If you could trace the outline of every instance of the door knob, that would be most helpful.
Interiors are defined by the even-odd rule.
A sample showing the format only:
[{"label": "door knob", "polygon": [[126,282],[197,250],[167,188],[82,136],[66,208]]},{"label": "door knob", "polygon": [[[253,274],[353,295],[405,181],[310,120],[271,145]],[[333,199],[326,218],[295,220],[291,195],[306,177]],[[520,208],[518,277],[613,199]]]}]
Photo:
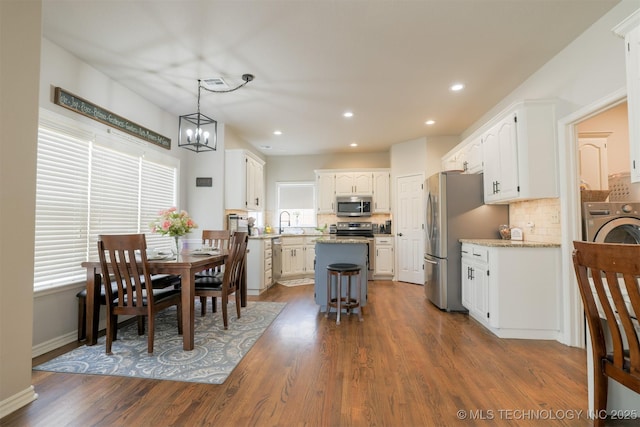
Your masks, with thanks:
[{"label": "door knob", "polygon": [[404,235],[402,233],[398,233],[398,237],[399,235],[400,237]]}]

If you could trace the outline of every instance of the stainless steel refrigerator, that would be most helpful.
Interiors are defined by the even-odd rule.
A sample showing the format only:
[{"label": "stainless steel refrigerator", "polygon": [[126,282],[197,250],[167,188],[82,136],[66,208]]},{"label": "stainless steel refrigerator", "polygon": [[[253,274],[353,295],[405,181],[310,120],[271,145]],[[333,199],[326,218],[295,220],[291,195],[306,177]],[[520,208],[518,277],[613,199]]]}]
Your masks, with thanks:
[{"label": "stainless steel refrigerator", "polygon": [[498,228],[500,224],[508,224],[508,205],[485,205],[483,194],[483,174],[463,174],[459,172],[448,171],[436,174],[428,178],[427,185],[424,268],[425,272],[425,291],[427,298],[443,311],[467,311],[461,301],[461,238],[479,239],[490,238],[500,239]]}]

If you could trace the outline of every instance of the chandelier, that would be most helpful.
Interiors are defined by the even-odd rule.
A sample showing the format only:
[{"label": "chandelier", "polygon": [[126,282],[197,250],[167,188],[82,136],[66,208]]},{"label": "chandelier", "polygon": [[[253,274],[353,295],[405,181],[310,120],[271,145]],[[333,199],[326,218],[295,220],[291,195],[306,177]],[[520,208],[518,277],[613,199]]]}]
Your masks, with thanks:
[{"label": "chandelier", "polygon": [[216,151],[217,147],[217,121],[205,115],[200,112],[200,107],[201,89],[211,92],[218,93],[226,93],[234,91],[242,87],[255,78],[250,74],[241,75],[244,82],[233,88],[224,90],[214,90],[206,88],[201,84],[201,80],[198,81],[197,112],[190,114],[179,116],[179,131],[178,146],[195,152]]}]

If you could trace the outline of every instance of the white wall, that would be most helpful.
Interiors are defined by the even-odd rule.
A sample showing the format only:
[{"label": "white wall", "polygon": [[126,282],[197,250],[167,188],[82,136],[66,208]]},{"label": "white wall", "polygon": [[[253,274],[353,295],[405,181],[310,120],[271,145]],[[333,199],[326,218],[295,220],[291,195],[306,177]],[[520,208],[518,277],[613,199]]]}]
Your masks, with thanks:
[{"label": "white wall", "polygon": [[2,91],[0,98],[0,181],[1,198],[0,218],[4,226],[0,246],[0,418],[37,398],[31,385],[31,356],[33,313],[33,274],[35,218],[35,194],[39,71],[40,67],[41,25],[41,1],[2,0],[0,4],[0,85]]},{"label": "white wall", "polygon": [[[198,228],[185,237],[192,239],[200,239],[202,230],[209,229],[224,229],[224,173],[225,169],[224,156],[226,141],[226,128],[224,124],[218,122],[218,143],[216,151],[197,153],[187,151],[188,159],[182,175],[184,179],[182,187],[186,190],[187,210],[198,225]],[[212,177],[212,187],[196,187],[196,177]]]},{"label": "white wall", "polygon": [[611,29],[634,11],[640,7],[640,0],[623,0],[566,47],[509,95],[502,100],[473,125],[463,132],[462,140],[479,127],[513,102],[530,99],[556,98],[561,102],[557,115],[559,119],[625,86],[625,61],[623,41],[612,33]]}]

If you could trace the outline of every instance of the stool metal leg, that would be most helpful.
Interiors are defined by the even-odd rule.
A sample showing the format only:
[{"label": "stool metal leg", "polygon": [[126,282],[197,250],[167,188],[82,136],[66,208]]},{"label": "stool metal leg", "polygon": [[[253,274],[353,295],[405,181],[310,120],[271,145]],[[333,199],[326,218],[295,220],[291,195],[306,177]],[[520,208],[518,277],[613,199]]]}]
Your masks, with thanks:
[{"label": "stool metal leg", "polygon": [[329,316],[330,309],[331,305],[332,283],[332,275],[330,271],[327,271],[327,290],[326,288],[327,296],[327,302],[326,307],[325,318],[328,318]]},{"label": "stool metal leg", "polygon": [[341,288],[342,280],[342,273],[339,272],[337,278],[337,320],[336,324],[340,324],[341,311],[342,307],[342,292]]},{"label": "stool metal leg", "polygon": [[362,313],[361,292],[361,280],[360,275],[359,273],[356,277],[357,300],[358,302],[358,315],[359,321],[363,321]]}]

